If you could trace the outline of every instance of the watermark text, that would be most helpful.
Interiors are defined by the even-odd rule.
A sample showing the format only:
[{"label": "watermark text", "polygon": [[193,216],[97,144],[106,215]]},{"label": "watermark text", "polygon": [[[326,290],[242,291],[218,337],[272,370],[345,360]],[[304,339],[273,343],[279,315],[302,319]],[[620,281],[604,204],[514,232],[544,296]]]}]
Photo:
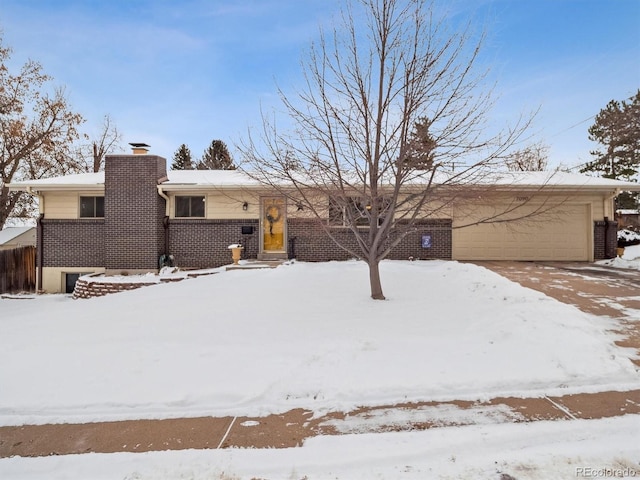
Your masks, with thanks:
[{"label": "watermark text", "polygon": [[633,478],[637,477],[640,478],[640,473],[637,469],[629,467],[597,467],[599,468],[586,466],[584,467],[576,467],[576,477],[587,478]]}]

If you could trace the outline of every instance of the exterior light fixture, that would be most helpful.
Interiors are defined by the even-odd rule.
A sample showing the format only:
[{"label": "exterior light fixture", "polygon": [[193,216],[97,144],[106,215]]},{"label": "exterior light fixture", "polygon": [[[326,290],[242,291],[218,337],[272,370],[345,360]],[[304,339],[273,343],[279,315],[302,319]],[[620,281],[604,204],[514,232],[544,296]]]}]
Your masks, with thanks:
[{"label": "exterior light fixture", "polygon": [[242,207],[243,211],[247,211],[248,209],[248,202],[246,201],[244,201],[242,205]]}]

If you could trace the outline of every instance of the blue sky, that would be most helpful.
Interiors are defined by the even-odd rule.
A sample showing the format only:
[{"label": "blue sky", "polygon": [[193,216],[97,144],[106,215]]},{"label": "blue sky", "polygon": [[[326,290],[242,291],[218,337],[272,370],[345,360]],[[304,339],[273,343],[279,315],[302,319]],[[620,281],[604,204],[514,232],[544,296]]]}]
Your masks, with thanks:
[{"label": "blue sky", "polygon": [[[0,23],[5,45],[13,48],[12,65],[17,66],[29,58],[42,62],[45,72],[54,77],[54,84],[64,86],[72,107],[87,118],[86,131],[95,134],[107,113],[122,133],[124,147],[129,142],[147,142],[153,152],[170,160],[179,146],[185,142],[197,159],[213,139],[223,140],[231,147],[260,123],[260,110],[278,106],[277,86],[286,91],[302,85],[300,62],[304,51],[317,36],[319,25],[330,25],[342,2],[338,0],[126,0],[0,0]],[[472,17],[477,25],[486,25],[488,38],[483,57],[497,82],[496,116],[510,121],[540,107],[532,132],[550,147],[550,164],[572,166],[588,161],[594,144],[587,139],[587,129],[595,116],[611,99],[627,99],[640,88],[640,0],[452,0],[444,2],[456,23]]]}]

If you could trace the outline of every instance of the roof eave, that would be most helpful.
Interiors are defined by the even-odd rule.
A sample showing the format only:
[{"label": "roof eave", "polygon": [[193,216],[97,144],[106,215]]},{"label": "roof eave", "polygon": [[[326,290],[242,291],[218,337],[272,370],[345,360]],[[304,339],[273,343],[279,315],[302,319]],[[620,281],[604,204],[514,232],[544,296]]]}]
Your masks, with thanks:
[{"label": "roof eave", "polygon": [[104,184],[38,184],[21,183],[17,184],[5,184],[11,192],[24,192],[36,194],[43,192],[54,191],[87,191],[104,192]]},{"label": "roof eave", "polygon": [[229,190],[248,189],[258,189],[265,188],[265,186],[261,185],[233,184],[224,184],[220,185],[206,184],[172,184],[167,182],[160,184],[163,191],[167,192],[174,191],[182,191],[205,190],[218,190],[225,189]]}]

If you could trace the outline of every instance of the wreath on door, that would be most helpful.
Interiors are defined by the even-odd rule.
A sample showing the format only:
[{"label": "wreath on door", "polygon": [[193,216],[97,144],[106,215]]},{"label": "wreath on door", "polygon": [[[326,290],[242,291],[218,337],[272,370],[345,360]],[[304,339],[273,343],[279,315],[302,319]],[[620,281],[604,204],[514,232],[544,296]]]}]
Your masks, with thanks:
[{"label": "wreath on door", "polygon": [[279,206],[275,205],[272,205],[266,208],[265,217],[269,223],[269,232],[272,237],[273,235],[273,224],[278,222],[282,215],[282,213]]}]

